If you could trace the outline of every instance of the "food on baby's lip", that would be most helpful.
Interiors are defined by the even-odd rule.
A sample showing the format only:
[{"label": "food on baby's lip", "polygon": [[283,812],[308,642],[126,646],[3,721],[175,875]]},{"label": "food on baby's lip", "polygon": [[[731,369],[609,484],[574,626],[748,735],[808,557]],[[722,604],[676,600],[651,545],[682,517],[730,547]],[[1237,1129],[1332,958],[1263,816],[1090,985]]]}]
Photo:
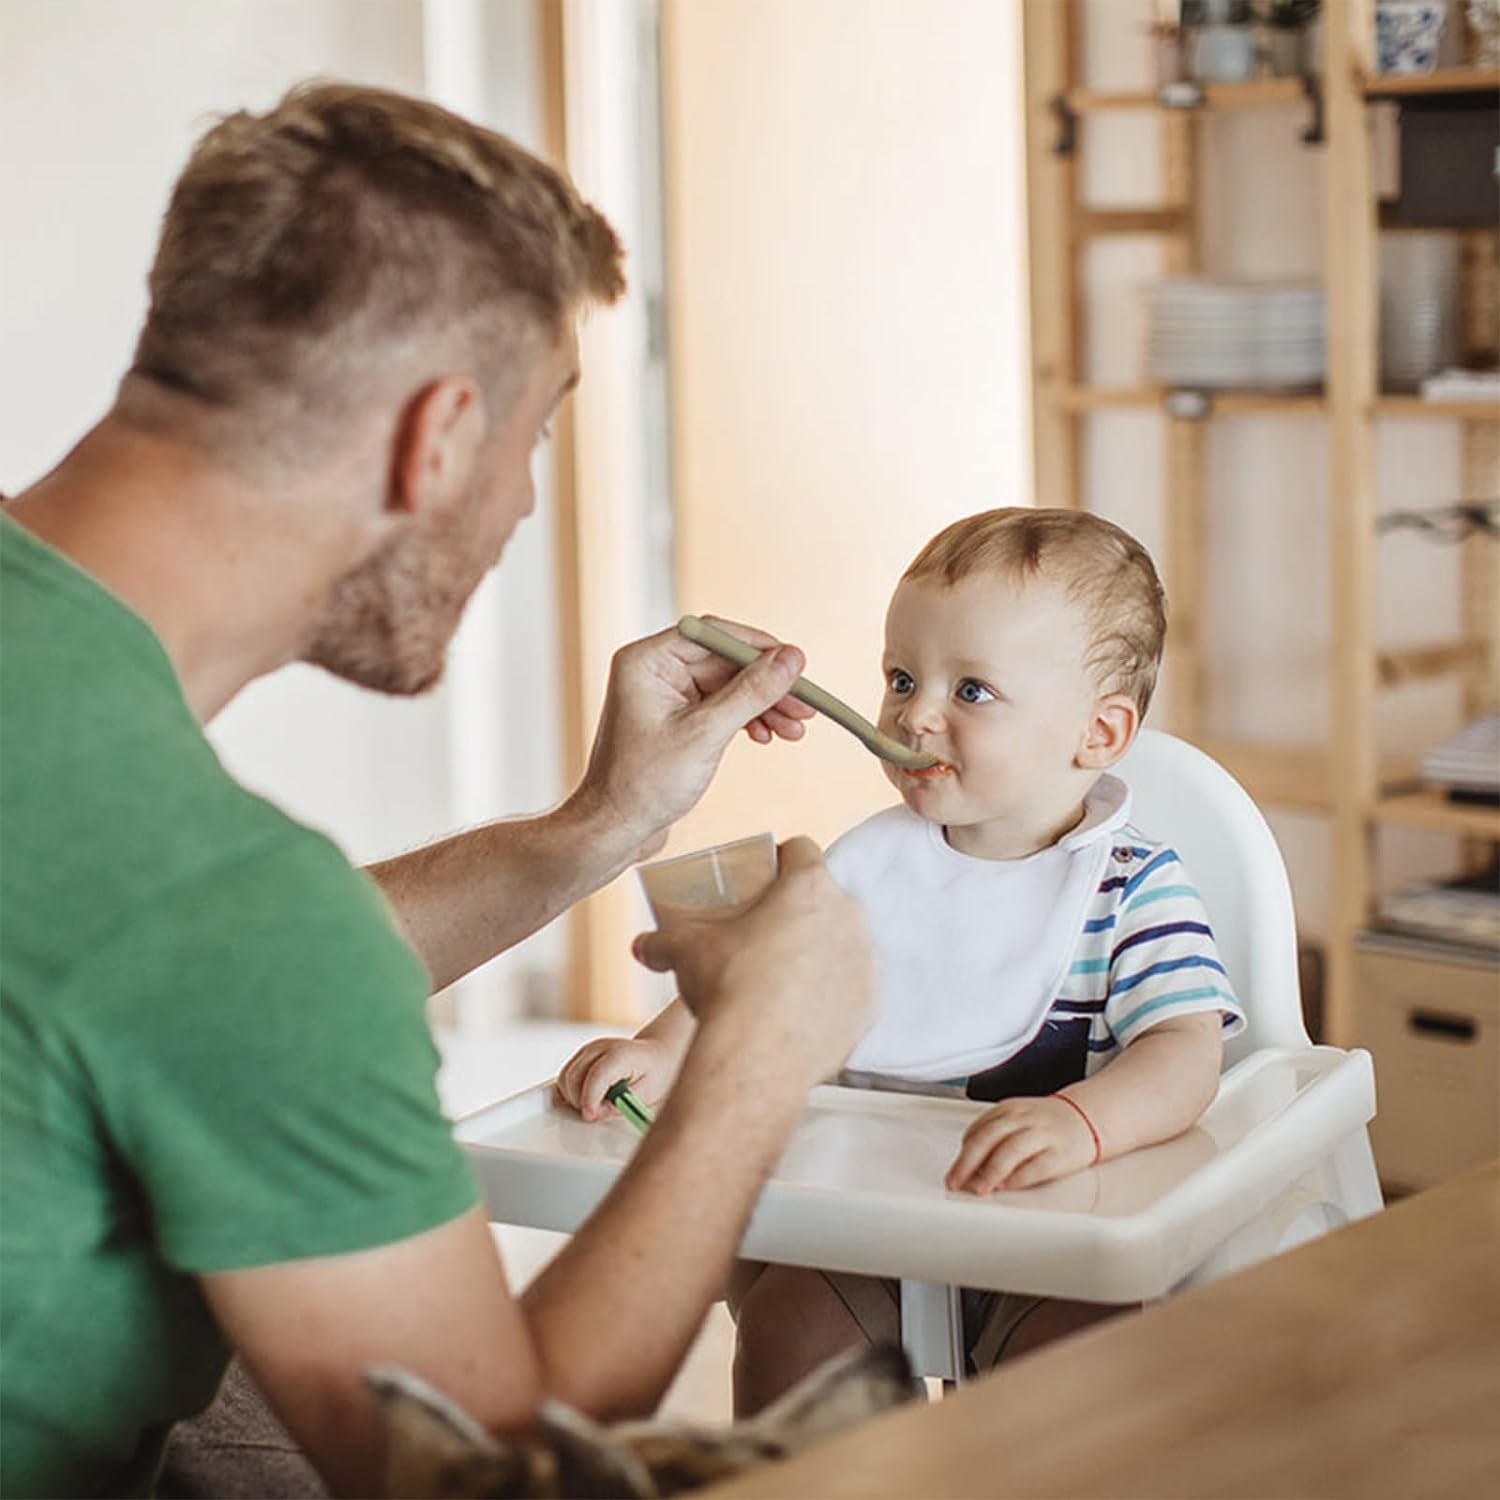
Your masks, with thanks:
[{"label": "food on baby's lip", "polygon": [[954,768],[946,762],[938,761],[933,766],[905,770],[903,774],[920,780],[930,780],[954,774]]}]

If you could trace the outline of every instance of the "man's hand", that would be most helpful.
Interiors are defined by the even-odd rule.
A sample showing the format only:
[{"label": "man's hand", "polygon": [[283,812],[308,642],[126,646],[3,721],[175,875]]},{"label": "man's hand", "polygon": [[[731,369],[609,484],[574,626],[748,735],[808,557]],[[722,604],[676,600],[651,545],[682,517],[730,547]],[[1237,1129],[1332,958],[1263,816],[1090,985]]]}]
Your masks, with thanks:
[{"label": "man's hand", "polygon": [[835,1073],[870,1022],[874,981],[873,957],[857,904],[831,878],[815,843],[798,837],[780,845],[778,878],[746,913],[729,920],[675,918],[666,930],[642,934],[634,943],[634,954],[648,969],[676,972],[682,1000],[697,1015],[702,1032],[743,1032],[736,1044],[763,1049],[779,1069],[792,1070],[804,1089]]},{"label": "man's hand", "polygon": [[1005,1099],[973,1122],[966,1131],[959,1154],[947,1174],[944,1185],[950,1190],[983,1195],[999,1190],[1024,1188],[1051,1181],[1088,1167],[1095,1161],[1095,1141],[1078,1110],[1057,1098],[1048,1096]]},{"label": "man's hand", "polygon": [[605,702],[586,774],[571,801],[581,808],[604,808],[638,841],[638,859],[660,849],[672,824],[693,807],[706,790],[729,742],[742,727],[757,743],[800,739],[813,709],[784,695],[805,665],[802,653],[753,628],[717,619],[713,622],[765,652],[758,661],[742,670],[682,636],[673,628],[622,648],[613,658]]}]

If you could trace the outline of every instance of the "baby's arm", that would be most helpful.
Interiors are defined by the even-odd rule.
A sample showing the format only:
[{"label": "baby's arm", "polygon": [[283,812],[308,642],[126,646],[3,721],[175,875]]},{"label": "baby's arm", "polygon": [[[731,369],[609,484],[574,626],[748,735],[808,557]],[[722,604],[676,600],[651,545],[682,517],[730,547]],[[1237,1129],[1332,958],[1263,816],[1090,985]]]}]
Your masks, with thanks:
[{"label": "baby's arm", "polygon": [[561,1069],[555,1089],[560,1100],[577,1110],[585,1120],[598,1120],[611,1112],[603,1097],[616,1081],[627,1078],[634,1093],[648,1106],[661,1102],[674,1081],[694,1031],[695,1021],[680,998],[674,1000],[632,1038],[601,1037],[584,1045]]},{"label": "baby's arm", "polygon": [[974,1121],[944,1182],[948,1188],[981,1194],[1036,1185],[1177,1135],[1192,1126],[1216,1094],[1222,1057],[1222,1019],[1218,1010],[1170,1018],[1140,1033],[1107,1068],[1048,1097],[1006,1099]]},{"label": "baby's arm", "polygon": [[1243,1026],[1243,1017],[1215,944],[1207,913],[1175,850],[1158,846],[1129,879],[1108,936],[1110,951],[1104,1018],[1110,1035],[1124,1049],[1100,1071],[1045,1098],[1007,1100],[975,1121],[946,1180],[948,1186],[979,1193],[1035,1185],[1174,1136],[1190,1127],[1216,1095],[1224,1038]]}]

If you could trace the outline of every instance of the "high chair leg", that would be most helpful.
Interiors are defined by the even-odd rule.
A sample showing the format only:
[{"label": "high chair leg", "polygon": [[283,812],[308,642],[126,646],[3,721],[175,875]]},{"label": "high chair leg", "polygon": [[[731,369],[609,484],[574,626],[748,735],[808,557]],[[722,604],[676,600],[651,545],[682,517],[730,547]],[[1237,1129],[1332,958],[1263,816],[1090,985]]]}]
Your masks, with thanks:
[{"label": "high chair leg", "polygon": [[961,1302],[958,1288],[933,1282],[902,1280],[900,1284],[900,1304],[902,1343],[916,1375],[939,1378],[955,1384],[962,1383],[965,1377]]}]

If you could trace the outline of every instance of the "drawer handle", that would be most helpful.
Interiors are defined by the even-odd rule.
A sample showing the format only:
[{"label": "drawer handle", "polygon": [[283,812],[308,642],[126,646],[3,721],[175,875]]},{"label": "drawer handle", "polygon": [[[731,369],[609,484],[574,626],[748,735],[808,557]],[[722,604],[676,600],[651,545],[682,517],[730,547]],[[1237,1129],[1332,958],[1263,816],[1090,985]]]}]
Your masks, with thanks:
[{"label": "drawer handle", "polygon": [[1411,1030],[1431,1039],[1463,1043],[1474,1042],[1478,1029],[1474,1020],[1468,1017],[1422,1010],[1410,1012],[1408,1023]]}]

